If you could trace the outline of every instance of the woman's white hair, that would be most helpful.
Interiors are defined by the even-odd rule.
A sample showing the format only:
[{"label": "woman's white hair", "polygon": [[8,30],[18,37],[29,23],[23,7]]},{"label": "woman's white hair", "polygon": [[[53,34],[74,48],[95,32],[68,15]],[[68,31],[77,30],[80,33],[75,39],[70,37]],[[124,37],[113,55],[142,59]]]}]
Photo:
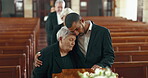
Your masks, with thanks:
[{"label": "woman's white hair", "polygon": [[70,30],[65,26],[64,26],[57,32],[56,37],[57,35],[57,40],[60,41],[60,37],[65,38],[70,34],[71,34]]},{"label": "woman's white hair", "polygon": [[73,10],[69,8],[65,8],[61,13],[60,15],[61,19],[62,17],[67,15],[71,13],[75,13],[74,12]]}]

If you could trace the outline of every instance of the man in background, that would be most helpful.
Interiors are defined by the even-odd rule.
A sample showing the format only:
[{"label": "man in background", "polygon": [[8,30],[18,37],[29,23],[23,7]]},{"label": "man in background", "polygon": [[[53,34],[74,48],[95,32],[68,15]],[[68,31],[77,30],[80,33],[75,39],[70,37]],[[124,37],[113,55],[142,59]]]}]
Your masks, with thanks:
[{"label": "man in background", "polygon": [[45,26],[46,31],[47,35],[47,44],[50,45],[51,45],[51,38],[54,28],[64,22],[62,20],[60,17],[60,15],[63,10],[65,6],[65,4],[64,0],[56,0],[55,5],[55,12],[53,12],[49,13]]}]

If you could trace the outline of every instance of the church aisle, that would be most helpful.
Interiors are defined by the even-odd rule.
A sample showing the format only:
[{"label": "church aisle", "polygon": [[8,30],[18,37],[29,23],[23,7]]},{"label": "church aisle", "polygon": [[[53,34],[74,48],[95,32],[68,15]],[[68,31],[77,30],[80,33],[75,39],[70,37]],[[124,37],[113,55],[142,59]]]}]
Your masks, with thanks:
[{"label": "church aisle", "polygon": [[46,47],[47,46],[46,37],[46,32],[44,27],[41,27],[40,30],[39,40],[38,41],[37,52]]}]

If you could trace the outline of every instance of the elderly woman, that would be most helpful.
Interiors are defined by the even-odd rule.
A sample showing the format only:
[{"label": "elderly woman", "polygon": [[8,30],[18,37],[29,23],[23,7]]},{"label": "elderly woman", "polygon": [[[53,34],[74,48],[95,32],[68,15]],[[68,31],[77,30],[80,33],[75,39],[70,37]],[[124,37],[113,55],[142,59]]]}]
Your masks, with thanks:
[{"label": "elderly woman", "polygon": [[[51,44],[55,44],[53,43],[57,42],[57,39],[56,35],[57,33],[61,28],[62,27],[64,26],[64,23],[61,24],[57,26],[53,26],[55,27],[53,30],[53,32],[51,38]],[[70,13],[74,13],[74,11],[69,8],[65,8],[62,12],[60,16],[64,22],[66,15],[68,15]],[[38,66],[42,65],[42,61],[38,60],[38,57],[41,56],[40,52],[39,51],[35,56],[35,60],[34,58],[35,62],[34,64],[35,66],[36,67],[40,67]],[[47,33],[47,35],[48,35],[48,34]]]},{"label": "elderly woman", "polygon": [[41,51],[41,57],[40,55],[39,59],[42,60],[42,64],[44,64],[39,67],[36,67],[33,71],[33,77],[36,78],[52,78],[52,73],[59,73],[63,70],[61,69],[69,69],[77,67],[75,66],[75,62],[73,56],[73,52],[70,52],[73,48],[74,47],[76,38],[75,35],[72,34],[66,27],[62,27],[62,28],[59,32],[58,30],[57,37],[58,42],[47,47],[42,50]]}]

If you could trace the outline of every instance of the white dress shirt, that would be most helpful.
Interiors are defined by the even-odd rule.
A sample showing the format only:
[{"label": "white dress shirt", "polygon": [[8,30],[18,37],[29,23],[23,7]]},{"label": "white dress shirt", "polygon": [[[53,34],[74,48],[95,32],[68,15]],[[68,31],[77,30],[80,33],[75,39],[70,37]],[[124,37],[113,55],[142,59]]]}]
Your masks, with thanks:
[{"label": "white dress shirt", "polygon": [[92,24],[90,20],[89,23],[90,21],[90,25],[88,31],[82,36],[78,36],[78,44],[81,51],[84,55],[85,56],[86,56],[88,45],[90,38],[92,28]]},{"label": "white dress shirt", "polygon": [[63,22],[59,14],[60,13],[56,13],[57,15],[57,19],[58,25],[62,24]]}]

